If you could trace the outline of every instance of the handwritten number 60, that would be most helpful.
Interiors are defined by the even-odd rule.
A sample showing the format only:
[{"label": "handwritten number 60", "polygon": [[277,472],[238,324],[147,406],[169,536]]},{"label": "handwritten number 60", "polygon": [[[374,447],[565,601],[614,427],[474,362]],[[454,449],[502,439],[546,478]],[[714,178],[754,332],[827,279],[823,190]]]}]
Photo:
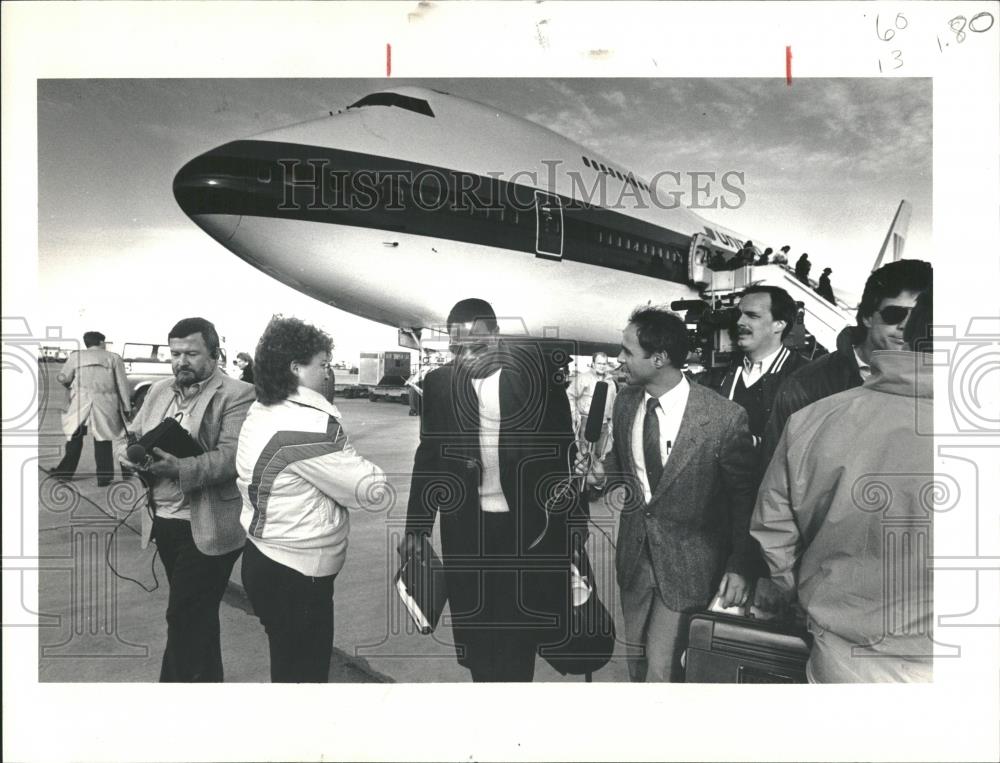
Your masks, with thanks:
[{"label": "handwritten number 60", "polygon": [[[884,35],[879,32],[879,14],[876,17],[876,34],[879,39],[887,42],[892,40],[895,35],[895,31],[892,29],[886,29]],[[894,25],[897,30],[901,30],[906,29],[908,25],[908,21],[902,13],[898,13],[895,19]]]}]

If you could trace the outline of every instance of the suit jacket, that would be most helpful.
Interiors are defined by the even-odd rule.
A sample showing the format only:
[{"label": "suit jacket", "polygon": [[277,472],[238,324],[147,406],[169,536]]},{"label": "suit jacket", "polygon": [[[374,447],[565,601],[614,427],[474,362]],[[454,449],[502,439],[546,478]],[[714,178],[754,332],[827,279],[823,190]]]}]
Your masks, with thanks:
[{"label": "suit jacket", "polygon": [[617,543],[616,566],[618,585],[626,588],[631,582],[647,540],[658,586],[665,606],[676,611],[694,611],[707,607],[725,571],[751,576],[757,560],[756,548],[747,531],[756,493],[755,455],[744,408],[697,384],[692,384],[676,440],[660,480],[648,505],[638,481],[631,446],[634,423],[645,392],[641,386],[630,386],[619,392],[614,413],[615,444],[605,461],[609,491],[624,488],[618,495],[622,510]]},{"label": "suit jacket", "polygon": [[[235,456],[240,430],[249,408],[256,398],[253,386],[216,372],[202,384],[205,385],[190,411],[190,433],[205,451],[202,455],[180,459],[179,485],[189,501],[193,539],[198,549],[208,555],[220,555],[243,547],[247,536],[240,523],[242,501],[236,485]],[[153,384],[129,429],[140,437],[163,421],[174,394],[174,379],[168,377]],[[142,511],[142,547],[148,546],[153,519],[148,511]]]},{"label": "suit jacket", "polygon": [[[423,382],[421,438],[415,457],[407,513],[407,532],[430,534],[436,517],[440,515],[442,557],[456,640],[461,640],[461,629],[489,616],[480,598],[481,570],[493,565],[522,570],[520,585],[524,613],[552,615],[565,610],[568,598],[569,532],[585,532],[588,508],[574,493],[552,508],[546,529],[545,500],[569,473],[569,460],[574,439],[569,404],[553,351],[544,341],[500,345],[503,362],[499,391],[501,415],[499,446],[501,485],[516,528],[517,551],[505,560],[484,560],[479,489],[482,477],[478,399],[466,371],[452,363],[430,372]],[[544,531],[543,539],[533,548],[528,547]]]}]

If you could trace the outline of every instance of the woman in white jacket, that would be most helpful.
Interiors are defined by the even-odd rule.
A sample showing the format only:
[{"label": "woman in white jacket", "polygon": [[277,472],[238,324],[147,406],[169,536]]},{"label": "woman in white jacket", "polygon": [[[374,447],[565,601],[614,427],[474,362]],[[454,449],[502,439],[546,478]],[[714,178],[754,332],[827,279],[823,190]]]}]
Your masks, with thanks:
[{"label": "woman in white jacket", "polygon": [[322,396],[333,341],[326,333],[297,319],[276,317],[270,322],[258,344],[254,360],[257,401],[251,406],[240,434],[236,460],[239,488],[243,502],[241,521],[248,534],[242,562],[242,581],[255,611],[269,638],[272,682],[327,682],[333,639],[333,583],[345,560],[349,528],[348,509],[371,507],[384,495],[384,472],[355,452],[341,427],[339,411]]}]

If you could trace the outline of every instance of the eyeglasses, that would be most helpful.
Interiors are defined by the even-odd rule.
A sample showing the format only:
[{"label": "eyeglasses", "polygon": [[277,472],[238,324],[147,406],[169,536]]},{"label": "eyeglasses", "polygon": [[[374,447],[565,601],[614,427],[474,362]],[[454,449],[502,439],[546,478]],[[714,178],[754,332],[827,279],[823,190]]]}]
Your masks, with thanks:
[{"label": "eyeglasses", "polygon": [[911,312],[912,308],[898,305],[890,305],[877,311],[884,323],[892,325],[897,325],[903,322]]}]

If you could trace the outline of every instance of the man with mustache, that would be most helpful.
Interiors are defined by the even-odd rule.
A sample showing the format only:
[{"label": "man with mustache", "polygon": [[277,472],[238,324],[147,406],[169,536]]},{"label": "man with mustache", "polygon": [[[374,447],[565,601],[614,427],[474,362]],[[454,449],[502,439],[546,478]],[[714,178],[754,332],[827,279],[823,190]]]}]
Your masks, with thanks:
[{"label": "man with mustache", "polygon": [[220,340],[213,324],[202,318],[187,318],[177,323],[168,334],[174,379],[165,379],[154,383],[129,430],[140,437],[169,417],[175,418],[205,452],[200,455],[180,458],[154,447],[151,463],[139,465],[120,457],[123,465],[143,474],[150,493],[150,509],[142,512],[142,547],[146,547],[151,537],[155,541],[170,587],[167,609],[167,640],[160,673],[160,682],[222,682],[223,674],[218,609],[232,569],[247,539],[240,521],[242,502],[236,483],[235,456],[240,430],[255,395],[253,386],[225,375],[219,370]]},{"label": "man with mustache", "polygon": [[[783,345],[783,341],[790,333],[795,323],[798,308],[791,296],[781,287],[756,285],[746,289],[738,305],[739,317],[736,324],[737,344],[741,352],[730,365],[707,371],[698,381],[743,407],[748,414],[758,480],[768,464],[759,462],[762,456],[761,444],[779,389],[790,374],[807,364],[807,360]],[[767,579],[767,571],[762,557],[758,557],[750,577],[756,577],[755,604],[764,609],[779,609],[783,605],[780,593]]]},{"label": "man with mustache", "polygon": [[798,308],[791,296],[781,287],[756,285],[745,290],[738,306],[739,317],[736,324],[737,344],[740,352],[731,365],[709,370],[697,380],[740,405],[748,412],[750,429],[755,447],[760,444],[779,388],[784,380],[793,372],[807,363],[806,359],[783,346],[783,340],[791,331],[795,323]]}]

